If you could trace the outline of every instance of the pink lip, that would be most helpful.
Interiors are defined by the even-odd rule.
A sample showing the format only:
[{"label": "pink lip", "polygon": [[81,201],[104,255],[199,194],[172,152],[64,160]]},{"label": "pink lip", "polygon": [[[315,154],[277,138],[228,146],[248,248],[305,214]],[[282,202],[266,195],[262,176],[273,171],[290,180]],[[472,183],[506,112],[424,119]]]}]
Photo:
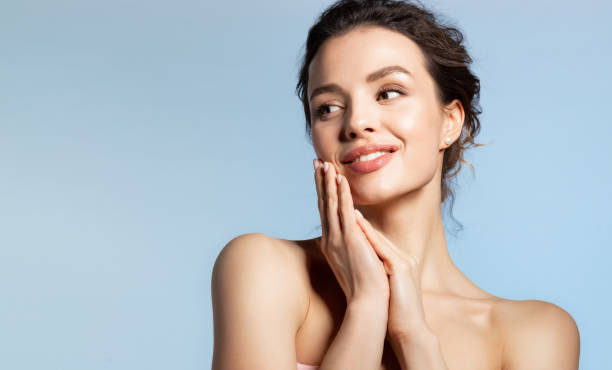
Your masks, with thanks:
[{"label": "pink lip", "polygon": [[366,161],[361,161],[356,163],[354,162],[343,165],[349,169],[358,173],[369,173],[377,170],[381,168],[387,164],[392,158],[394,152],[391,152],[378,157],[372,160]]},{"label": "pink lip", "polygon": [[344,155],[341,159],[341,163],[346,164],[356,159],[360,156],[365,155],[379,151],[391,152],[395,152],[399,148],[395,145],[389,144],[373,144],[373,143],[358,147],[350,151]]}]

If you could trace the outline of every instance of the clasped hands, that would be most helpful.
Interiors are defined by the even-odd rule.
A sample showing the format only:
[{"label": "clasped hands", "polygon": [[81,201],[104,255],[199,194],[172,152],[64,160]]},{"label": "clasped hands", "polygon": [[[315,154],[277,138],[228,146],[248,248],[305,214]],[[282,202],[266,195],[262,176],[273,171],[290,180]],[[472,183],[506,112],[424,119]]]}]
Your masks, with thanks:
[{"label": "clasped hands", "polygon": [[354,207],[350,187],[346,178],[337,172],[333,164],[314,159],[315,179],[322,230],[321,243],[321,250],[346,296],[348,302],[358,299],[380,298],[388,304],[387,333],[391,340],[410,339],[431,332],[425,320],[420,280],[421,261],[401,250],[378,230]]}]

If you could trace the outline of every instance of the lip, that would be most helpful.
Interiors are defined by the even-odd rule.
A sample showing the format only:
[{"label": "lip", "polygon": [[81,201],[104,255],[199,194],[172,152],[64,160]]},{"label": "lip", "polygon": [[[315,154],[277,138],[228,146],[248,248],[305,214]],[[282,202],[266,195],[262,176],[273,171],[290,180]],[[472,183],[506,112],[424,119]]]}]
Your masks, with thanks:
[{"label": "lip", "polygon": [[353,172],[355,172],[363,174],[372,172],[377,170],[381,168],[387,164],[392,158],[395,152],[390,152],[376,158],[372,160],[365,161],[361,161],[356,163],[350,163],[343,165]]},{"label": "lip", "polygon": [[[356,159],[360,156],[372,153],[379,151],[389,151],[392,153],[398,150],[398,148],[396,145],[388,144],[369,144],[362,146],[358,147],[350,151],[341,158],[341,163],[347,165],[351,165],[350,161],[351,162]],[[375,161],[386,156],[391,157],[387,154],[373,160],[371,161]],[[367,163],[365,162],[359,162],[362,163]],[[370,160],[366,162],[371,162]]]}]

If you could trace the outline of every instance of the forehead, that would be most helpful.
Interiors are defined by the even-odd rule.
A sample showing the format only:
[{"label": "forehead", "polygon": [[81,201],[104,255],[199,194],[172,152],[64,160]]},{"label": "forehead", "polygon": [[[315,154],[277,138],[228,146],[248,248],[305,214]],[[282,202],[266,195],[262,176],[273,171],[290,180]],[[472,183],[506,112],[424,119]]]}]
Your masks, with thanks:
[{"label": "forehead", "polygon": [[409,70],[416,79],[425,72],[424,56],[417,44],[408,37],[396,31],[376,26],[369,26],[355,29],[344,35],[333,37],[322,44],[309,66],[309,73],[308,94],[320,84],[332,82],[340,84],[348,83],[352,81],[363,82],[368,74],[377,69],[391,65],[399,65]]}]

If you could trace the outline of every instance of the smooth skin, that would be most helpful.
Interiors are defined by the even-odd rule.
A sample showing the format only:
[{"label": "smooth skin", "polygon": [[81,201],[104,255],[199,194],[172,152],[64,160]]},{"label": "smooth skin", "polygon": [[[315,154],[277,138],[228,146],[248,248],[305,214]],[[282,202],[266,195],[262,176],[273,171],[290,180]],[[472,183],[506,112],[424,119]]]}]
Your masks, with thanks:
[{"label": "smooth skin", "polygon": [[[385,314],[387,335],[402,369],[426,369],[447,370],[437,336],[427,325],[422,303],[419,276],[419,260],[409,255],[405,255],[366,220],[360,212],[354,209],[349,184],[340,173],[334,176],[330,175],[332,165],[326,162],[322,164],[324,175],[319,175],[320,161],[315,160],[314,164],[322,226],[321,249],[346,295],[348,306],[365,302],[382,307]],[[334,358],[330,360],[326,354],[324,364],[331,368],[347,367],[348,360]],[[371,369],[381,361],[383,346],[380,342],[378,355],[366,359],[375,362],[362,368]],[[371,282],[376,283],[382,280],[382,284],[367,284]],[[365,360],[361,359],[357,364],[363,364]],[[351,365],[352,369],[360,365]]]},{"label": "smooth skin", "polygon": [[[558,305],[538,300],[510,300],[487,293],[467,278],[451,260],[446,243],[440,208],[440,192],[442,161],[447,137],[453,142],[460,136],[464,118],[463,108],[458,99],[443,107],[435,93],[435,83],[425,68],[424,57],[418,45],[404,35],[381,27],[370,26],[359,28],[324,42],[310,65],[308,92],[311,108],[312,142],[318,159],[327,163],[328,170],[314,169],[322,226],[322,237],[306,240],[284,240],[257,233],[239,235],[226,245],[215,261],[211,285],[215,333],[213,369],[295,369],[295,362],[321,365],[321,370],[333,369],[325,364],[344,363],[350,358],[366,361],[369,369],[411,368],[405,357],[407,347],[393,346],[391,333],[413,337],[412,360],[426,352],[430,359],[438,355],[448,369],[487,369],[520,370],[535,369],[578,370],[580,344],[579,333],[574,319]],[[341,156],[351,149],[369,143],[395,144],[400,148],[385,167],[367,174],[354,173],[339,161]],[[393,72],[375,80],[366,79],[371,73],[387,66],[400,66],[410,73]],[[425,337],[409,336],[425,332],[433,333],[440,353],[428,352],[433,346],[419,347]],[[311,97],[317,87],[333,84],[337,87]],[[336,181],[338,172],[342,175],[339,187]],[[364,217],[356,216],[354,209],[360,210]]]}]

